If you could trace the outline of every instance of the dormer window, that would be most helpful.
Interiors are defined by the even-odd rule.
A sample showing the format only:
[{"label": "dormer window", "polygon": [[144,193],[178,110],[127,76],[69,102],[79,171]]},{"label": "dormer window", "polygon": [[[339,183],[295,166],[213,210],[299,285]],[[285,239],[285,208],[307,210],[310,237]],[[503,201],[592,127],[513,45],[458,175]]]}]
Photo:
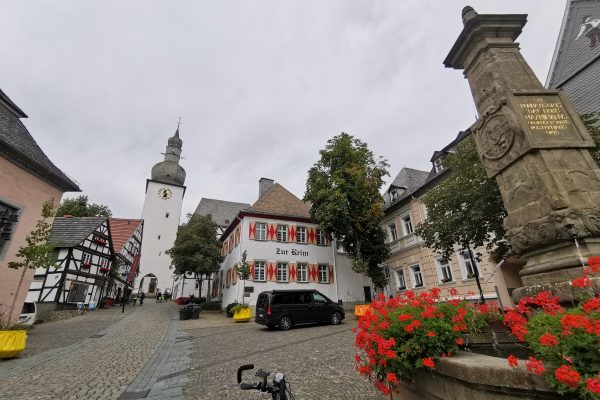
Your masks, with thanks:
[{"label": "dormer window", "polygon": [[396,201],[398,198],[398,193],[397,189],[393,189],[390,193],[391,201]]},{"label": "dormer window", "polygon": [[441,157],[434,161],[434,168],[436,173],[438,173],[444,170],[445,168],[444,164],[443,163],[443,158]]}]

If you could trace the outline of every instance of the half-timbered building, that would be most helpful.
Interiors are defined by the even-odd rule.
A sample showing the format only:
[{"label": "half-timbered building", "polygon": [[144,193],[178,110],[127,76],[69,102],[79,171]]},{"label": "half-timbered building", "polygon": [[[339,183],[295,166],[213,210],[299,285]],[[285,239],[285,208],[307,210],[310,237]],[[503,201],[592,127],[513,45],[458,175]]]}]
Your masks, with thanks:
[{"label": "half-timbered building", "polygon": [[64,309],[75,308],[78,303],[98,305],[100,301],[106,294],[107,286],[114,259],[113,247],[108,219],[100,217],[63,217],[54,219],[49,242],[55,245],[56,264],[48,268],[37,268],[27,296],[27,301],[38,302],[38,308],[42,314],[57,309]]},{"label": "half-timbered building", "polygon": [[110,218],[109,221],[110,232],[116,261],[114,271],[110,276],[106,293],[106,300],[108,304],[117,303],[121,301],[124,294],[126,300],[136,289],[134,282],[138,276],[143,232],[143,220],[139,219],[128,219]]}]

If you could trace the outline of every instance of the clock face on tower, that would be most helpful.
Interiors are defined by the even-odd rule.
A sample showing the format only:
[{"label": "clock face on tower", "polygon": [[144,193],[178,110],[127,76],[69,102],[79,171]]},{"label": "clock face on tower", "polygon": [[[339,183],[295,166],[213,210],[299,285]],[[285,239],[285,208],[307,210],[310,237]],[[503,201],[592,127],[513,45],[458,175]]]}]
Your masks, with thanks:
[{"label": "clock face on tower", "polygon": [[172,191],[168,188],[160,188],[158,191],[158,197],[164,200],[168,200],[172,195]]}]

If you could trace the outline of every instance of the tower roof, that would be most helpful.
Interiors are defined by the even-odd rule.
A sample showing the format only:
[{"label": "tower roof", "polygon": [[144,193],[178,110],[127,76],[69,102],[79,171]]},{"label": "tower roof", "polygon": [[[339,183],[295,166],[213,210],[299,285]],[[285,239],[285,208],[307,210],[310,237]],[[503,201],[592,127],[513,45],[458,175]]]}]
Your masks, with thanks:
[{"label": "tower roof", "polygon": [[182,186],[184,185],[186,174],[185,170],[179,164],[180,157],[182,149],[182,141],[179,136],[179,128],[177,128],[175,134],[169,138],[164,155],[164,160],[154,165],[151,174],[151,179],[155,181]]}]

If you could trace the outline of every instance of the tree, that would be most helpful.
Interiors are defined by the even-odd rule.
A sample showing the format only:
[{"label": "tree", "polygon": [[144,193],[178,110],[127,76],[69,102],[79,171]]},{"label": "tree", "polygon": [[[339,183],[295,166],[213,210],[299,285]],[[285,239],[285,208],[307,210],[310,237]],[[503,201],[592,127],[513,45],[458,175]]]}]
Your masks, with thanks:
[{"label": "tree", "polygon": [[9,317],[13,314],[17,298],[19,293],[27,270],[40,267],[47,268],[55,264],[55,259],[53,254],[55,246],[48,242],[52,228],[52,224],[48,220],[54,217],[56,209],[54,198],[43,203],[41,214],[41,218],[37,221],[34,229],[26,236],[25,243],[17,251],[16,256],[21,260],[17,261],[12,261],[8,263],[8,267],[14,269],[22,268],[23,270],[10,308]]},{"label": "tree", "polygon": [[165,252],[172,258],[172,267],[178,275],[192,273],[200,285],[200,297],[201,295],[203,277],[211,275],[219,270],[220,265],[224,258],[220,253],[221,247],[217,238],[217,231],[218,225],[212,221],[211,215],[204,216],[187,214],[188,221],[178,228],[177,236],[173,247]]},{"label": "tree", "polygon": [[445,257],[450,257],[457,245],[465,249],[480,247],[484,247],[489,250],[499,247],[502,252],[507,250],[503,218],[507,215],[496,180],[488,177],[478,157],[473,137],[468,137],[458,144],[456,152],[448,156],[444,162],[449,171],[446,179],[428,191],[422,199],[427,211],[427,219],[416,227],[416,234],[424,240],[426,246],[433,249]]},{"label": "tree", "polygon": [[353,269],[357,272],[366,273],[378,287],[387,283],[380,264],[388,258],[389,251],[385,243],[386,234],[380,224],[380,220],[383,216],[383,199],[379,191],[383,184],[383,177],[389,174],[387,161],[381,158],[376,162],[373,154],[368,148],[366,144],[345,132],[329,140],[325,148],[320,153],[321,159],[310,168],[304,200],[312,202],[310,213],[313,220],[319,224],[320,228],[333,235],[344,247],[353,263]]},{"label": "tree", "polygon": [[82,195],[75,198],[67,199],[63,199],[60,206],[57,211],[57,216],[61,217],[67,215],[71,215],[77,217],[102,217],[111,218],[112,213],[106,205],[96,204],[88,204],[88,196]]},{"label": "tree", "polygon": [[[247,256],[247,252],[245,249],[242,254],[240,265],[237,271],[238,276],[243,282],[243,292],[242,296],[246,295],[245,294],[245,283],[250,277],[250,267],[247,262],[246,260]],[[242,304],[246,304],[243,296],[243,299]]]}]

